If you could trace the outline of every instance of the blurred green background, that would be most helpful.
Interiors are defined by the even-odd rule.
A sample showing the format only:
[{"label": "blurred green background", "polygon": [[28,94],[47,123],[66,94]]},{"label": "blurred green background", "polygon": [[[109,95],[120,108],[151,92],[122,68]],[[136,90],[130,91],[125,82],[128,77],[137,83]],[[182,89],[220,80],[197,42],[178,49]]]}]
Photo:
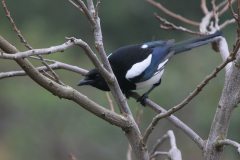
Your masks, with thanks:
[{"label": "blurred green background", "polygon": [[[109,159],[120,160],[125,159],[128,146],[128,142],[122,130],[96,117],[71,101],[58,98],[42,88],[29,78],[26,76],[0,79],[0,160],[26,160],[30,159],[41,160],[69,160],[68,154],[72,153],[78,160]],[[94,50],[93,33],[89,23],[84,15],[75,8],[66,0],[56,1],[40,0],[7,0],[6,4],[18,28],[29,43],[34,48],[46,48],[66,42],[65,37],[74,37],[85,40]],[[156,11],[160,16],[177,25],[197,31],[198,28],[187,25],[165,14],[161,11],[143,0],[112,0],[110,1],[101,1],[99,15],[101,19],[105,50],[108,55],[119,47],[131,44],[141,43],[153,40],[174,39],[178,42],[195,36],[178,31],[168,31],[159,29],[159,22],[152,15]],[[168,64],[162,79],[162,84],[150,94],[150,99],[166,109],[178,104],[195,89],[198,84],[222,62],[221,55],[211,50],[211,45],[207,45],[176,56]],[[184,108],[174,114],[191,128],[205,140],[208,135],[218,102],[220,98],[224,82],[224,69],[216,78],[212,80],[202,92]],[[151,135],[147,146],[151,148],[155,141],[171,129],[176,134],[177,145],[182,152],[183,159],[190,160],[202,160],[202,155],[201,151],[192,140],[164,118],[158,125]],[[77,82],[84,77],[75,73],[59,69],[57,72],[64,83],[76,89],[104,107],[110,108],[104,93],[91,87],[76,87]],[[203,16],[200,6],[200,1],[174,0],[160,1],[165,7],[191,20],[199,22]],[[74,47],[62,53],[55,53],[44,57],[78,66],[88,70],[94,67],[81,48]],[[21,51],[27,50],[18,38],[5,14],[4,10],[0,6],[0,34]],[[231,121],[228,138],[240,142],[239,108],[236,108]],[[139,128],[143,133],[156,113],[147,107],[140,107],[144,112]],[[224,35],[228,42],[230,51],[235,41],[236,24],[232,24],[223,29]],[[0,72],[20,70],[19,66],[13,61],[0,59]],[[232,147],[226,147],[222,159],[228,159],[235,160],[239,159],[236,149]],[[128,102],[134,115],[138,104],[131,98]],[[220,19],[220,23],[232,18],[229,10]],[[169,151],[169,140],[159,150]],[[35,66],[42,66],[39,61],[30,59]],[[119,112],[117,108],[115,103],[115,111]],[[212,8],[209,0],[208,7]],[[165,159],[161,155],[159,159]]]}]

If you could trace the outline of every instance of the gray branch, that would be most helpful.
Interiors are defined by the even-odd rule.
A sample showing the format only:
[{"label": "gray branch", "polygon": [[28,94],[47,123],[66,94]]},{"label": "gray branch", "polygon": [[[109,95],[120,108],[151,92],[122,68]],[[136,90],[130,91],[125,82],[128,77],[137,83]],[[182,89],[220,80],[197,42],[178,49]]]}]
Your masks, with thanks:
[{"label": "gray branch", "polygon": [[172,130],[169,130],[166,135],[165,135],[159,140],[163,140],[167,138],[171,139],[170,140],[170,142],[171,150],[170,148],[169,152],[161,152],[157,151],[150,155],[150,159],[151,159],[157,156],[158,155],[167,155],[170,160],[182,160],[181,152],[180,151],[177,147],[176,145],[176,141],[175,136]]},{"label": "gray branch", "polygon": [[237,148],[238,153],[240,153],[240,144],[234,141],[227,139],[223,140],[219,140],[216,142],[216,146],[217,148],[222,147],[225,145],[230,145]]},{"label": "gray branch", "polygon": [[[171,115],[165,118],[170,121],[172,123],[178,128],[180,129],[186,134],[197,144],[200,149],[203,149],[203,141],[200,136],[199,136],[190,128],[180,120],[176,117],[173,115]],[[163,113],[167,112],[166,110],[155,103],[148,99],[146,99],[146,104],[152,109],[158,113]],[[134,92],[130,92],[129,94],[132,98],[137,99],[142,95],[137,94],[139,93]]]},{"label": "gray branch", "polygon": [[[229,126],[232,114],[240,99],[240,70],[239,65],[235,65],[240,63],[239,62],[239,55],[236,59],[235,64],[230,66],[226,73],[224,86],[221,98],[220,99],[216,112],[211,128],[208,139],[203,151],[203,155],[205,159],[209,159],[209,157],[212,157],[212,160],[217,160],[221,158],[222,153],[222,149],[218,150],[215,147],[215,140],[221,135],[222,139],[226,139]],[[239,44],[237,44],[235,50],[232,54],[236,54],[239,47]]]},{"label": "gray branch", "polygon": [[[141,147],[140,143],[141,139],[141,133],[134,119],[124,96],[113,73],[112,69],[106,55],[103,44],[102,34],[100,22],[100,18],[98,16],[92,0],[87,0],[88,8],[86,6],[83,1],[79,0],[75,0],[78,4],[83,10],[89,21],[93,29],[95,42],[95,48],[97,49],[102,61],[103,65],[103,68],[100,68],[101,66],[96,67],[98,70],[103,76],[106,81],[115,100],[119,108],[121,113],[128,115],[130,122],[131,120],[132,127],[130,131],[126,132],[125,132],[131,145],[136,159],[141,160],[145,160],[149,159],[147,149]],[[99,4],[100,2],[101,1],[96,2]],[[96,9],[99,10],[99,8]]]},{"label": "gray branch", "polygon": [[[49,68],[50,66],[53,70],[60,69],[64,69],[78,73],[84,76],[86,75],[88,71],[84,69],[64,63],[60,62],[56,62],[53,64],[49,65]],[[0,79],[11,77],[18,76],[23,76],[27,75],[25,71],[21,70],[23,71],[16,71],[4,72],[0,73]],[[48,71],[48,68],[45,66],[40,66],[42,67],[37,67],[36,69],[41,72],[44,70],[44,71]]]},{"label": "gray branch", "polygon": [[[131,123],[127,117],[127,115],[123,116],[113,112],[97,104],[89,99],[88,98],[72,88],[68,86],[59,85],[59,84],[43,75],[26,59],[17,59],[15,60],[23,70],[27,73],[29,77],[41,86],[53,94],[61,98],[63,98],[71,100],[75,102],[90,112],[103,119],[114,125],[115,125],[127,130],[131,127]],[[0,36],[0,48],[5,52],[12,54],[19,52],[17,49]]]}]

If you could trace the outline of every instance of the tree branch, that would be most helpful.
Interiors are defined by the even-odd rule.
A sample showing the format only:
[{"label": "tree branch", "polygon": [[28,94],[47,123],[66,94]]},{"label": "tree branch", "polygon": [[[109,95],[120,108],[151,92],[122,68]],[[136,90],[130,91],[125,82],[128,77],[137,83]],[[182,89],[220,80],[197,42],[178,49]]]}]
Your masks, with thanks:
[{"label": "tree branch", "polygon": [[161,138],[157,140],[152,149],[149,153],[150,157],[150,159],[154,157],[153,156],[156,152],[157,148],[170,136],[167,134],[165,134],[165,135],[161,137]]},{"label": "tree branch", "polygon": [[[82,75],[83,76],[85,76],[88,72],[87,70],[80,68],[76,66],[74,66],[60,62],[56,62],[53,64],[49,65],[53,70],[60,69],[64,69],[78,73]],[[23,76],[27,75],[25,71],[11,71],[9,72],[4,72],[0,73],[0,79],[11,77],[18,76]],[[48,71],[48,68],[45,66],[40,66],[42,67],[37,67],[36,69],[41,72],[44,70],[44,71]]]},{"label": "tree branch", "polygon": [[160,28],[168,30],[178,30],[192,34],[203,35],[205,35],[199,32],[195,32],[180,26],[179,27],[175,25],[174,24],[169,22],[165,19],[164,19],[157,15],[157,13],[154,13],[154,17],[158,19],[159,21],[164,23],[166,25],[170,27],[168,27],[161,25],[160,24]]},{"label": "tree branch", "polygon": [[[14,31],[16,31],[19,37],[21,42],[25,44],[26,47],[30,50],[34,49],[29,45],[29,44],[24,38],[21,33],[17,28],[12,18],[11,19],[10,13],[7,8],[5,4],[5,1],[3,0],[2,3],[3,6],[8,18],[11,22],[14,28]],[[52,74],[54,76],[54,80],[58,83],[62,85],[64,85],[64,83],[60,81],[59,77],[58,76],[51,68],[43,58],[41,55],[37,55],[42,61],[42,62],[48,69]]]},{"label": "tree branch", "polygon": [[216,145],[217,148],[222,147],[225,145],[230,145],[237,148],[238,153],[240,153],[240,144],[234,141],[227,139],[223,140],[219,139],[221,140],[217,140]]},{"label": "tree branch", "polygon": [[[144,159],[148,159],[148,153],[147,149],[142,148],[139,144],[141,139],[141,133],[134,119],[126,101],[126,99],[123,95],[116,78],[113,74],[111,67],[106,55],[103,44],[101,27],[100,23],[100,19],[96,13],[97,13],[92,1],[93,0],[87,0],[88,8],[85,5],[81,0],[74,0],[80,5],[78,6],[82,7],[93,29],[94,35],[95,44],[95,48],[97,49],[100,56],[103,64],[103,68],[107,70],[105,75],[105,70],[97,68],[98,70],[103,76],[106,81],[115,100],[118,106],[121,113],[128,115],[130,122],[131,120],[132,127],[130,131],[126,132],[125,133],[128,138],[129,142],[131,145],[136,159],[142,160]],[[98,7],[97,10],[99,9]]]},{"label": "tree branch", "polygon": [[169,152],[160,152],[158,151],[154,152],[151,156],[150,154],[150,159],[151,159],[157,156],[158,155],[167,155],[170,160],[182,160],[182,158],[181,153],[179,149],[177,149],[176,142],[174,134],[172,130],[169,130],[166,135],[163,136],[164,138],[165,139],[169,137],[170,141],[171,150],[170,148]]},{"label": "tree branch", "polygon": [[209,12],[206,5],[206,0],[201,0],[201,6],[202,10],[205,15],[209,13]]},{"label": "tree branch", "polygon": [[169,15],[177,19],[186,23],[190,24],[191,25],[198,26],[201,25],[197,22],[192,21],[185,18],[172,12],[168,10],[159,3],[156,2],[152,0],[145,0],[148,2],[153,5],[157,7],[164,12]]},{"label": "tree branch", "polygon": [[[53,94],[61,98],[63,98],[71,100],[75,102],[90,112],[103,119],[114,125],[115,125],[127,130],[131,127],[131,123],[127,117],[129,116],[125,115],[120,115],[116,113],[112,112],[101,106],[92,101],[85,96],[80,93],[72,88],[68,86],[64,86],[60,85],[57,83],[44,76],[26,59],[16,59],[15,61],[19,64],[22,69],[27,73],[29,77],[41,86]],[[19,52],[17,49],[0,36],[0,48],[5,52],[12,54]]]},{"label": "tree branch", "polygon": [[[180,120],[176,117],[173,115],[171,115],[165,118],[170,121],[172,123],[178,128],[180,129],[190,137],[198,146],[201,150],[203,147],[203,140],[190,128]],[[148,99],[146,99],[146,104],[152,109],[158,113],[163,113],[167,112],[166,110],[155,103]],[[137,100],[137,99],[142,96],[135,92],[130,91],[128,95]]]}]

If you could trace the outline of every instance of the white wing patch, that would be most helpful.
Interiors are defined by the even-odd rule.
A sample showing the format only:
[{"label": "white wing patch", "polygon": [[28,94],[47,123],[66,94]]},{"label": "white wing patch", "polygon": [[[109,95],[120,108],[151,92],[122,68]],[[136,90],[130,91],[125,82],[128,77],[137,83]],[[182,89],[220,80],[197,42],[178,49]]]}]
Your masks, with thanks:
[{"label": "white wing patch", "polygon": [[165,60],[165,61],[159,64],[158,69],[158,70],[164,66],[168,61],[168,59]]},{"label": "white wing patch", "polygon": [[141,62],[137,63],[132,66],[130,70],[128,70],[128,71],[125,77],[126,77],[126,79],[134,78],[135,77],[139,75],[150,65],[152,56],[151,53],[146,59]]},{"label": "white wing patch", "polygon": [[145,44],[140,47],[142,48],[148,48],[148,45]]}]

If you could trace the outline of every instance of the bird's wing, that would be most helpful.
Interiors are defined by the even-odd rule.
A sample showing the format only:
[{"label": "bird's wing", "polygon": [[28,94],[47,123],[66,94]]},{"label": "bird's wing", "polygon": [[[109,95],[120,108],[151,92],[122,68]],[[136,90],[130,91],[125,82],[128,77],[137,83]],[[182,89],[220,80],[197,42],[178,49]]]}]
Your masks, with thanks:
[{"label": "bird's wing", "polygon": [[[174,42],[174,40],[168,40],[166,41],[161,41],[149,42],[144,44],[146,48],[152,48],[152,53],[143,61],[137,64],[134,64],[131,69],[127,72],[126,77],[127,78],[132,82],[135,83],[137,83],[145,81],[149,79],[154,75],[162,71],[170,58],[175,54],[173,52],[169,52],[169,49]],[[139,71],[138,70],[137,75],[135,71],[140,68],[141,68],[141,71]],[[133,76],[130,76],[132,75],[127,73],[134,73]]]},{"label": "bird's wing", "polygon": [[118,80],[119,81],[124,78],[133,83],[144,81],[150,78],[157,72],[164,67],[168,60],[164,58],[167,57],[169,50],[170,46],[174,43],[174,40],[168,40],[166,41],[158,41],[150,42],[142,44],[133,45],[122,47],[118,49],[114,52],[108,56],[109,61],[112,67],[114,73]]}]

